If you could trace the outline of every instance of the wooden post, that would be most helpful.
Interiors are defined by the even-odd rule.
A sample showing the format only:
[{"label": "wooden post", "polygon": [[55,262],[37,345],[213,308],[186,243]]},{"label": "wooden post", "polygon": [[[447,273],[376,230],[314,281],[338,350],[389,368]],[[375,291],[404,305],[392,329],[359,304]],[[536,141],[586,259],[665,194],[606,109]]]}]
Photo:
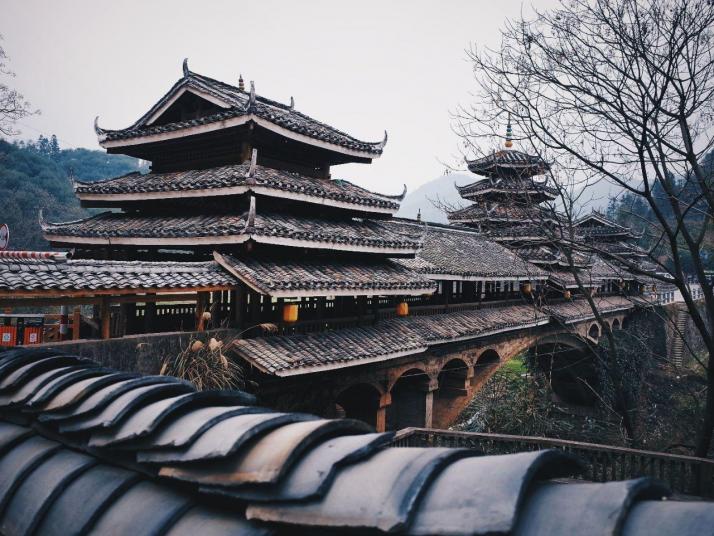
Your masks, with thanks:
[{"label": "wooden post", "polygon": [[76,306],[73,311],[72,332],[72,340],[77,340],[80,338],[81,316],[81,310],[79,306]]},{"label": "wooden post", "polygon": [[110,306],[108,298],[104,296],[100,304],[101,337],[103,339],[109,339],[111,336],[110,310]]},{"label": "wooden post", "polygon": [[209,299],[209,293],[205,292],[198,292],[197,294],[195,315],[196,319],[196,331],[204,331],[205,327],[204,314],[206,311]]},{"label": "wooden post", "polygon": [[318,297],[317,300],[317,305],[316,318],[322,320],[320,319],[324,319],[325,315],[326,305],[326,297],[322,296],[324,297]]},{"label": "wooden post", "polygon": [[241,285],[231,292],[230,300],[231,302],[231,323],[232,327],[239,329],[242,327],[245,307],[245,288]]},{"label": "wooden post", "polygon": [[433,405],[434,391],[438,389],[438,380],[432,378],[429,382],[425,398],[425,405],[424,409],[425,411],[424,426],[427,428],[431,428],[433,425]]},{"label": "wooden post", "polygon": [[381,395],[380,394],[379,406],[377,412],[376,419],[375,428],[377,432],[386,432],[386,411],[387,407],[391,404],[391,393],[386,393]]},{"label": "wooden post", "polygon": [[261,318],[261,296],[258,292],[250,291],[250,323],[253,325],[259,323]]},{"label": "wooden post", "polygon": [[157,310],[156,301],[145,301],[144,318],[144,324],[143,329],[144,333],[150,333],[154,332],[155,322],[156,322]]},{"label": "wooden post", "polygon": [[211,299],[211,303],[210,310],[212,315],[211,319],[213,326],[220,326],[221,322],[223,318],[223,309],[222,311],[223,303],[223,297],[222,292],[218,291],[210,293]]},{"label": "wooden post", "polygon": [[367,311],[367,297],[363,295],[357,297],[356,300],[358,322],[361,323]]}]

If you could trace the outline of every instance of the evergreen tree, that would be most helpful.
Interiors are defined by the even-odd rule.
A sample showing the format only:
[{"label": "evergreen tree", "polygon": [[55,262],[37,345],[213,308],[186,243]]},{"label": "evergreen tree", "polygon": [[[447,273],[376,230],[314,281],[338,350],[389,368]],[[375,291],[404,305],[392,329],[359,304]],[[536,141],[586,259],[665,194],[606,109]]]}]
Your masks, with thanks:
[{"label": "evergreen tree", "polygon": [[53,160],[57,161],[60,155],[60,149],[59,144],[57,138],[55,134],[53,134],[50,139],[49,144],[49,155]]}]

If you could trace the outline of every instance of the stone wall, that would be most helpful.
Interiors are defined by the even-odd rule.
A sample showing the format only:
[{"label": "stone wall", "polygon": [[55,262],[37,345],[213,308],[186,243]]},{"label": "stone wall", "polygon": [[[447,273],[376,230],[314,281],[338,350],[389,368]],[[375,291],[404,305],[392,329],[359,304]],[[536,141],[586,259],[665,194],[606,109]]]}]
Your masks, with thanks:
[{"label": "stone wall", "polygon": [[177,355],[188,346],[191,339],[198,339],[205,342],[212,337],[222,340],[230,339],[234,334],[233,330],[222,329],[203,332],[176,332],[153,334],[130,335],[125,337],[103,340],[82,340],[48,343],[37,346],[59,349],[68,353],[92,359],[107,367],[129,372],[138,372],[142,374],[158,374],[161,364],[166,357]]}]

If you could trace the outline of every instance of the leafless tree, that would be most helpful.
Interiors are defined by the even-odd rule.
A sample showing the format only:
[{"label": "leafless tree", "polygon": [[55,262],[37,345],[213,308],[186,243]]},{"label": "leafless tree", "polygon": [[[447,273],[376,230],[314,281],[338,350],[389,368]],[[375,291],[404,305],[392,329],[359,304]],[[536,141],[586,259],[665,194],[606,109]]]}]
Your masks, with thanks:
[{"label": "leafless tree", "polygon": [[0,135],[9,136],[15,135],[19,132],[15,130],[14,126],[17,121],[22,118],[38,112],[32,110],[29,103],[19,92],[8,85],[8,81],[15,76],[14,72],[9,69],[8,64],[9,59],[3,48],[0,45]]},{"label": "leafless tree", "polygon": [[[457,116],[460,133],[476,148],[481,137],[500,135],[505,116],[509,113],[522,142],[555,159],[576,187],[585,190],[604,180],[646,202],[654,216],[651,232],[658,233],[650,254],[660,268],[654,278],[676,285],[711,357],[714,347],[714,293],[705,273],[702,250],[714,213],[714,191],[711,178],[702,167],[703,158],[714,148],[714,2],[710,0],[561,0],[559,7],[506,24],[498,50],[470,50],[480,96],[472,107],[460,109]],[[697,437],[696,454],[703,457],[709,452],[714,426],[714,368],[707,367],[707,397]],[[691,274],[703,292],[704,308],[699,308],[688,279]],[[690,228],[684,223],[695,210],[705,220],[701,228]],[[642,268],[624,257],[618,260],[637,274]],[[682,197],[684,188],[697,190],[694,199]],[[656,192],[661,190],[670,215],[664,211]],[[685,273],[685,258],[691,259],[693,274]]]}]

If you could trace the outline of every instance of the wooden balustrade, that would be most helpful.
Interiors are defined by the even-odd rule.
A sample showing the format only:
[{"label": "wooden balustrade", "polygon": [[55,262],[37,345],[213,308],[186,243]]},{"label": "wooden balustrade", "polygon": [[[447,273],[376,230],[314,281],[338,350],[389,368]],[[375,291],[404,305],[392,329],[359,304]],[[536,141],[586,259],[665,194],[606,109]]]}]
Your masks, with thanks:
[{"label": "wooden balustrade", "polygon": [[583,479],[600,482],[628,479],[647,476],[656,478],[666,483],[675,492],[714,498],[714,460],[700,458],[558,439],[485,433],[461,432],[420,428],[407,428],[397,432],[392,446],[413,447],[439,447],[472,448],[487,454],[504,454],[527,451],[555,448],[568,452],[576,456],[586,464]]}]

